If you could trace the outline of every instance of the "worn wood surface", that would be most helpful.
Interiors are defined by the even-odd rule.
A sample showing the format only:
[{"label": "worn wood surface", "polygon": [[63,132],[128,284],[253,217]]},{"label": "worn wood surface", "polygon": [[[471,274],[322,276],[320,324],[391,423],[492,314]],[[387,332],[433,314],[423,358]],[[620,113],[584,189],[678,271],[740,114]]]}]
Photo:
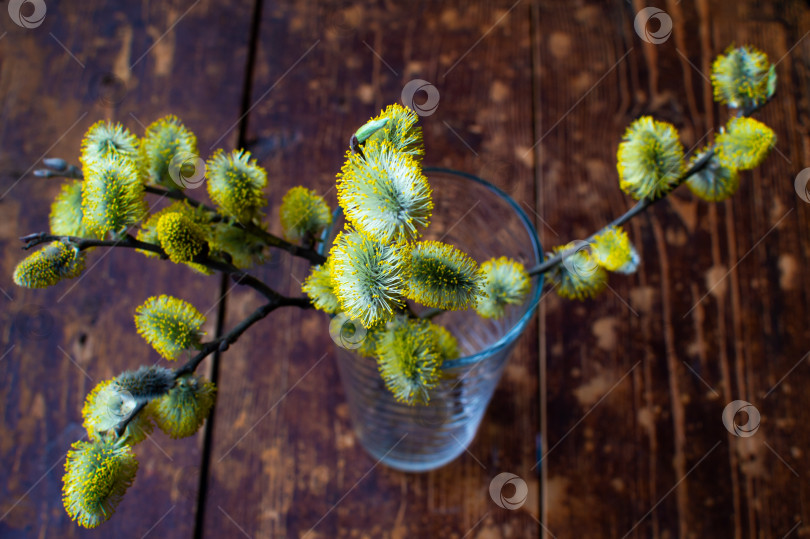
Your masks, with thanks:
[{"label": "worn wood surface", "polygon": [[[794,175],[808,164],[806,137],[806,65],[810,43],[802,40],[809,29],[806,5],[795,2],[704,2],[655,2],[673,20],[672,36],[658,46],[642,42],[633,29],[633,16],[647,2],[574,3],[540,2],[537,9],[540,26],[539,48],[540,130],[545,136],[540,151],[541,214],[563,238],[583,237],[631,203],[616,189],[615,151],[625,126],[636,116],[650,113],[679,127],[686,149],[707,143],[728,115],[712,102],[709,75],[712,58],[730,44],[754,43],[778,63],[779,96],[759,115],[779,136],[777,148],[762,167],[744,175],[740,192],[730,201],[712,206],[681,191],[633,223],[629,230],[645,262],[636,276],[611,280],[612,290],[598,300],[576,305],[550,296],[542,311],[545,364],[545,445],[544,520],[552,534],[562,537],[793,537],[807,534],[808,434],[801,426],[807,419],[808,346],[806,276],[808,207],[793,190]],[[754,436],[742,439],[727,432],[720,418],[725,404],[738,399],[751,402],[761,413],[761,426]],[[545,229],[546,242],[558,240]]]},{"label": "worn wood surface", "polygon": [[[25,31],[0,12],[0,127],[0,239],[3,249],[0,302],[0,422],[0,537],[138,536],[191,537],[194,533],[200,464],[205,458],[210,467],[200,536],[248,537],[796,537],[808,534],[807,396],[808,298],[805,284],[810,213],[792,186],[795,175],[809,164],[810,11],[804,2],[655,1],[673,22],[672,36],[658,45],[642,42],[632,22],[644,1],[454,1],[262,2],[257,19],[254,2],[133,2],[124,9],[97,1],[69,7],[50,2],[43,26]],[[779,135],[777,149],[760,169],[744,174],[741,190],[731,201],[712,206],[680,191],[628,226],[644,262],[638,275],[612,278],[611,290],[596,300],[574,304],[550,294],[542,300],[537,322],[523,335],[469,453],[433,474],[409,475],[386,469],[362,452],[352,432],[324,316],[314,312],[279,311],[259,325],[221,357],[220,390],[209,455],[201,451],[201,436],[176,442],[160,434],[138,446],[140,474],[114,518],[96,532],[79,531],[65,516],[60,499],[63,454],[81,434],[81,403],[95,381],[157,358],[134,333],[131,312],[147,295],[170,292],[206,310],[216,305],[218,282],[154,260],[143,261],[132,252],[92,252],[87,277],[41,292],[14,288],[9,275],[21,257],[16,236],[47,227],[48,204],[58,190],[55,180],[34,180],[29,173],[44,155],[77,156],[80,136],[96,119],[116,119],[134,130],[171,111],[196,131],[204,158],[217,146],[234,147],[240,130],[270,175],[268,221],[277,233],[280,197],[291,185],[308,185],[335,201],[334,182],[349,134],[419,77],[436,85],[442,98],[435,114],[423,118],[428,163],[474,172],[508,191],[534,218],[546,247],[587,236],[632,203],[617,187],[614,151],[627,124],[644,113],[676,124],[687,149],[695,150],[711,139],[728,115],[712,102],[708,75],[713,57],[731,43],[756,45],[778,62],[779,88],[776,99],[759,116]],[[487,494],[491,478],[507,470],[528,482],[530,497],[517,512],[499,508]],[[751,402],[761,413],[760,429],[748,439],[731,435],[721,421],[724,406],[737,399]],[[307,266],[279,254],[257,272],[285,292],[297,292]],[[253,295],[234,287],[226,299],[226,328],[259,304]],[[248,66],[252,24],[257,30],[255,62]],[[242,103],[246,70],[253,70],[248,100]],[[209,313],[208,333],[214,332],[216,308]]]},{"label": "worn wood surface", "polygon": [[[95,384],[126,369],[156,362],[159,356],[134,332],[134,308],[151,295],[169,293],[194,302],[204,313],[217,303],[218,292],[210,277],[192,275],[186,269],[123,250],[98,250],[88,255],[88,269],[81,280],[64,282],[48,290],[24,290],[13,285],[10,274],[23,255],[18,236],[48,228],[48,212],[61,180],[35,179],[29,172],[46,156],[60,156],[77,163],[81,137],[90,125],[103,118],[121,122],[139,135],[143,126],[166,114],[175,112],[204,140],[219,137],[240,117],[241,87],[222,82],[243,80],[252,5],[226,6],[207,0],[133,3],[124,8],[114,3],[94,2],[67,5],[48,2],[46,20],[38,29],[22,29],[9,20],[5,2],[0,13],[4,37],[0,40],[2,113],[0,136],[0,239],[3,251],[0,276],[0,336],[2,376],[0,386],[0,537],[189,537],[193,534],[201,453],[199,437],[176,441],[158,432],[135,448],[141,469],[112,521],[93,531],[80,530],[66,515],[61,502],[63,466],[70,444],[83,436],[81,409],[85,396]],[[208,315],[207,332],[213,335],[216,308]],[[228,20],[228,25],[212,26],[210,20]],[[235,145],[236,135],[231,132],[225,143]]]}]

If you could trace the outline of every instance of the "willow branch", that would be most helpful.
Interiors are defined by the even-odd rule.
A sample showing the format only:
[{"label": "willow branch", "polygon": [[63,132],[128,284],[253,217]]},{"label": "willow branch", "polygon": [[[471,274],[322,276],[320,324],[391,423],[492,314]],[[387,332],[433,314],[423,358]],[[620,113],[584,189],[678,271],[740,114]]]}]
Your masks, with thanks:
[{"label": "willow branch", "polygon": [[[646,198],[640,200],[633,206],[623,214],[590,236],[584,242],[591,243],[597,234],[606,229],[612,227],[618,227],[644,211],[658,201],[666,197],[668,193],[656,199]],[[558,265],[568,256],[572,255],[575,251],[571,249],[564,249],[564,250],[534,267],[528,271],[529,275],[540,275],[552,269]],[[672,191],[686,181],[689,177],[703,169],[714,155],[714,148],[710,148],[707,152],[698,159],[677,181]],[[431,319],[445,312],[443,309],[433,308],[420,314],[418,318],[427,319]]]},{"label": "willow branch", "polygon": [[445,309],[437,308],[430,308],[426,310],[419,314],[418,318],[423,319],[430,320],[443,313],[446,312]]},{"label": "willow branch", "polygon": [[[218,350],[223,353],[230,345],[237,341],[250,327],[267,316],[277,308],[287,306],[295,306],[306,308],[310,306],[308,298],[292,298],[279,295],[277,300],[268,302],[258,308],[223,336],[203,344],[199,352],[174,372],[174,379],[176,380],[183,376],[194,373],[201,362],[211,354]],[[143,401],[138,404],[129,415],[115,426],[115,432],[119,437],[123,434],[127,426],[146,406],[149,401]]]},{"label": "willow branch", "polygon": [[175,379],[194,372],[199,364],[209,355],[218,350],[222,353],[229,348],[231,344],[237,341],[245,331],[258,321],[263,319],[271,312],[280,307],[287,306],[302,306],[303,303],[308,303],[308,298],[289,298],[280,296],[279,300],[275,301],[271,301],[261,306],[243,320],[226,334],[212,341],[203,344],[203,348],[185,364],[175,372]]},{"label": "willow branch", "polygon": [[20,237],[19,239],[26,243],[23,247],[24,250],[28,250],[41,244],[57,241],[64,241],[76,246],[80,251],[95,247],[118,247],[139,249],[153,252],[161,256],[161,258],[168,258],[168,256],[162,248],[158,245],[138,240],[134,237],[128,234],[116,240],[103,240],[73,236],[65,236],[55,235],[44,232],[39,232]]},{"label": "willow branch", "polygon": [[[284,250],[295,256],[308,260],[311,264],[318,265],[323,264],[326,258],[311,248],[296,245],[270,233],[253,223],[244,224],[232,221],[233,225],[261,239],[268,246]],[[178,189],[167,189],[151,185],[144,185],[144,191],[148,193],[158,195],[176,200],[185,201],[195,208],[202,208],[213,215],[213,222],[220,222],[230,220],[218,213],[216,209],[188,196],[182,191]],[[40,169],[33,172],[36,176],[45,178],[60,177],[79,179],[83,179],[82,171],[77,166],[64,164],[56,169]],[[51,159],[45,161],[64,161],[60,159]]]},{"label": "willow branch", "polygon": [[[282,295],[254,276],[228,263],[212,259],[206,254],[200,254],[190,261],[215,271],[219,271],[229,274],[235,282],[255,289],[272,302],[279,306],[294,305],[303,308],[310,308],[311,304],[308,298],[289,298]],[[93,247],[119,247],[140,249],[156,253],[163,258],[169,257],[160,246],[139,240],[128,234],[117,240],[101,240],[71,236],[58,236],[41,232],[19,238],[27,244],[22,248],[26,250],[41,244],[56,241],[66,241],[76,246],[81,250]]]},{"label": "willow branch", "polygon": [[245,225],[238,223],[233,223],[238,227],[253,235],[261,238],[267,245],[284,250],[295,256],[308,260],[311,264],[320,265],[326,261],[327,258],[312,249],[296,245],[286,241],[270,233],[258,226],[252,223]]},{"label": "willow branch", "polygon": [[175,189],[166,189],[150,185],[145,185],[144,190],[145,192],[176,200],[187,201],[191,206],[196,207],[203,208],[208,211],[215,214],[217,213],[216,209],[188,196],[182,191]]},{"label": "willow branch", "polygon": [[122,436],[125,430],[128,425],[147,405],[149,401],[148,400],[137,403],[137,405],[128,416],[119,422],[115,427],[115,432],[118,437]]},{"label": "willow branch", "polygon": [[[626,212],[598,231],[587,238],[586,243],[592,242],[595,236],[607,228],[622,225],[660,200],[666,197],[670,193],[667,193],[656,199],[643,198]],[[715,154],[715,150],[713,146],[698,159],[677,181],[671,192],[684,183],[693,175],[703,169]],[[540,275],[552,269],[558,265],[568,256],[572,255],[576,251],[568,249],[537,265],[529,271],[529,275]],[[765,102],[737,110],[736,117],[748,117],[771,100],[770,96]]]},{"label": "willow branch", "polygon": [[[158,245],[139,240],[128,234],[117,240],[102,240],[69,236],[60,236],[41,232],[21,237],[20,240],[26,243],[23,249],[27,250],[43,243],[58,241],[66,241],[76,246],[79,250],[83,250],[94,247],[118,247],[139,249],[156,253],[162,258],[168,258],[166,252]],[[235,282],[252,288],[271,301],[284,302],[291,299],[283,296],[254,276],[228,263],[213,259],[205,252],[195,257],[190,261],[215,271],[219,271],[229,274]],[[311,306],[308,299],[305,303],[295,298],[295,303],[284,303],[288,304],[297,304],[301,302],[300,307],[307,308]]]},{"label": "willow branch", "polygon": [[[643,198],[623,214],[588,237],[584,242],[591,243],[600,232],[611,227],[619,227],[657,202],[665,198],[669,193],[657,198]],[[529,275],[540,275],[552,269],[558,265],[568,256],[572,255],[576,251],[568,249],[561,252],[536,266],[528,271]],[[714,155],[714,148],[712,148],[703,155],[679,178],[674,187],[670,192],[681,185],[693,175],[703,169]]]},{"label": "willow branch", "polygon": [[[327,259],[312,249],[296,245],[286,241],[270,233],[258,226],[252,223],[244,224],[232,220],[233,225],[253,235],[262,239],[266,245],[284,250],[295,256],[307,259],[311,263],[317,265],[323,264]],[[184,200],[194,207],[202,208],[211,213],[216,217],[218,221],[225,221],[227,218],[218,213],[216,209],[187,196],[184,192],[173,189],[165,189],[153,186],[145,186],[145,191],[149,193],[163,196],[177,200]]]},{"label": "willow branch", "polygon": [[[623,214],[588,237],[584,242],[591,243],[600,232],[611,227],[619,227],[657,202],[664,199],[668,194],[687,181],[690,177],[703,169],[714,155],[715,151],[713,146],[695,162],[684,174],[679,177],[672,190],[660,197],[656,198],[644,198],[640,200],[632,207]],[[570,249],[566,249],[554,256],[536,266],[528,271],[529,275],[537,275],[542,274],[552,269],[558,265],[567,257],[575,253],[575,251]]]}]

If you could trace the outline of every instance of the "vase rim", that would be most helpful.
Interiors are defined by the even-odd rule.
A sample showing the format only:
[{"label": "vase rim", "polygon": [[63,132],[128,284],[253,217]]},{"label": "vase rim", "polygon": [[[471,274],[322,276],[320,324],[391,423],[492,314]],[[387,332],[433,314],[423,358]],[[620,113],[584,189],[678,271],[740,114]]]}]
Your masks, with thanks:
[{"label": "vase rim", "polygon": [[[473,354],[444,362],[441,370],[470,366],[483,360],[509,345],[518,338],[532,317],[541,297],[544,280],[544,274],[538,276],[532,278],[538,279],[533,295],[529,300],[530,304],[519,320],[505,333],[496,342]],[[426,173],[442,173],[461,177],[482,185],[507,202],[523,224],[529,235],[535,257],[538,262],[543,261],[544,253],[535,226],[529,217],[516,201],[506,192],[488,181],[469,173],[443,167],[425,166],[422,170]]]},{"label": "vase rim", "polygon": [[[443,362],[441,369],[445,370],[473,365],[496,353],[510,344],[518,338],[532,317],[541,297],[544,280],[544,274],[532,277],[538,279],[533,295],[529,300],[530,304],[519,320],[495,342],[480,351],[470,355]],[[505,191],[489,182],[473,174],[444,167],[424,166],[422,169],[424,173],[439,173],[459,177],[477,183],[491,191],[500,198],[506,202],[517,215],[527,231],[531,242],[534,255],[538,262],[543,260],[544,253],[535,226],[529,217],[516,201]],[[332,228],[342,214],[342,209],[339,205],[333,212],[332,224],[325,229],[321,237],[321,243],[317,250],[320,254],[324,254],[327,241],[332,235]]]}]

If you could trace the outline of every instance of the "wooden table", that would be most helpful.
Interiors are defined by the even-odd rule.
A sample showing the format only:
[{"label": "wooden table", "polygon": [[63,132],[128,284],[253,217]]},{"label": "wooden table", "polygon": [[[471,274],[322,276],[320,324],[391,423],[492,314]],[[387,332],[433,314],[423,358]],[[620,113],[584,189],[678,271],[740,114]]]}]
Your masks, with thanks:
[{"label": "wooden table", "polygon": [[[0,289],[0,537],[537,537],[798,537],[810,534],[808,394],[808,205],[794,192],[794,177],[809,161],[810,11],[804,2],[657,1],[674,25],[671,37],[657,45],[646,43],[634,32],[634,15],[647,4],[638,0],[555,2],[550,0],[291,2],[190,0],[62,3],[46,0],[47,14],[39,28],[21,29],[0,9],[0,126]],[[291,185],[307,184],[335,202],[334,183],[350,133],[388,103],[397,102],[407,81],[421,78],[435,84],[442,98],[435,114],[423,118],[428,163],[473,172],[501,186],[534,217],[546,247],[585,237],[632,204],[618,189],[614,152],[627,124],[645,113],[676,124],[688,150],[711,140],[728,115],[713,103],[708,75],[713,58],[730,44],[755,44],[777,62],[779,93],[758,117],[776,129],[779,143],[762,168],[743,174],[741,190],[732,200],[713,206],[681,190],[627,227],[644,261],[637,275],[611,278],[610,292],[583,304],[545,295],[535,321],[521,339],[472,446],[459,460],[435,472],[411,476],[387,469],[365,454],[353,436],[323,314],[286,310],[264,321],[222,356],[218,373],[219,401],[205,433],[176,442],[159,433],[136,448],[141,470],[114,518],[94,531],[79,530],[66,516],[60,500],[62,466],[70,443],[82,436],[80,409],[95,383],[158,357],[134,332],[132,312],[149,294],[170,293],[209,311],[207,331],[230,327],[259,304],[255,294],[235,287],[221,300],[219,279],[192,275],[181,267],[118,250],[95,251],[85,277],[40,292],[16,288],[9,277],[22,255],[17,236],[47,228],[47,213],[59,181],[33,178],[31,172],[48,155],[76,160],[82,133],[98,119],[118,120],[135,132],[164,114],[175,113],[197,134],[205,158],[217,147],[250,146],[270,175],[268,221],[277,234],[280,197]],[[501,509],[488,496],[489,481],[503,471],[525,479],[530,495],[520,510]],[[732,400],[750,401],[762,415],[755,436],[735,437],[722,426],[721,411]],[[294,294],[307,266],[281,254],[256,273]]]}]

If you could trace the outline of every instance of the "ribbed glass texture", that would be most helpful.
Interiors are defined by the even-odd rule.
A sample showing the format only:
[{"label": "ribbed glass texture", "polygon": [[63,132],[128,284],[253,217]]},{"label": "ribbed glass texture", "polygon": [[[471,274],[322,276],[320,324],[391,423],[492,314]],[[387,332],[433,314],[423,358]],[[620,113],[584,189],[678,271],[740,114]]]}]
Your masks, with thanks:
[{"label": "ribbed glass texture", "polygon": [[[539,300],[542,284],[541,278],[534,278],[525,304],[508,308],[505,317],[496,321],[482,319],[472,310],[444,313],[433,320],[448,329],[458,340],[462,356],[443,365],[444,379],[431,392],[430,403],[426,406],[410,406],[397,402],[385,387],[373,358],[362,357],[350,350],[337,347],[337,360],[355,431],[362,446],[375,458],[390,467],[409,472],[420,472],[438,468],[459,456],[472,441],[517,339],[528,323]],[[541,261],[543,255],[534,227],[520,206],[502,191],[477,177],[444,169],[425,168],[432,188],[435,207],[431,224],[421,239],[442,241],[460,248],[480,263],[494,257],[507,256],[523,263],[528,269]]]}]

